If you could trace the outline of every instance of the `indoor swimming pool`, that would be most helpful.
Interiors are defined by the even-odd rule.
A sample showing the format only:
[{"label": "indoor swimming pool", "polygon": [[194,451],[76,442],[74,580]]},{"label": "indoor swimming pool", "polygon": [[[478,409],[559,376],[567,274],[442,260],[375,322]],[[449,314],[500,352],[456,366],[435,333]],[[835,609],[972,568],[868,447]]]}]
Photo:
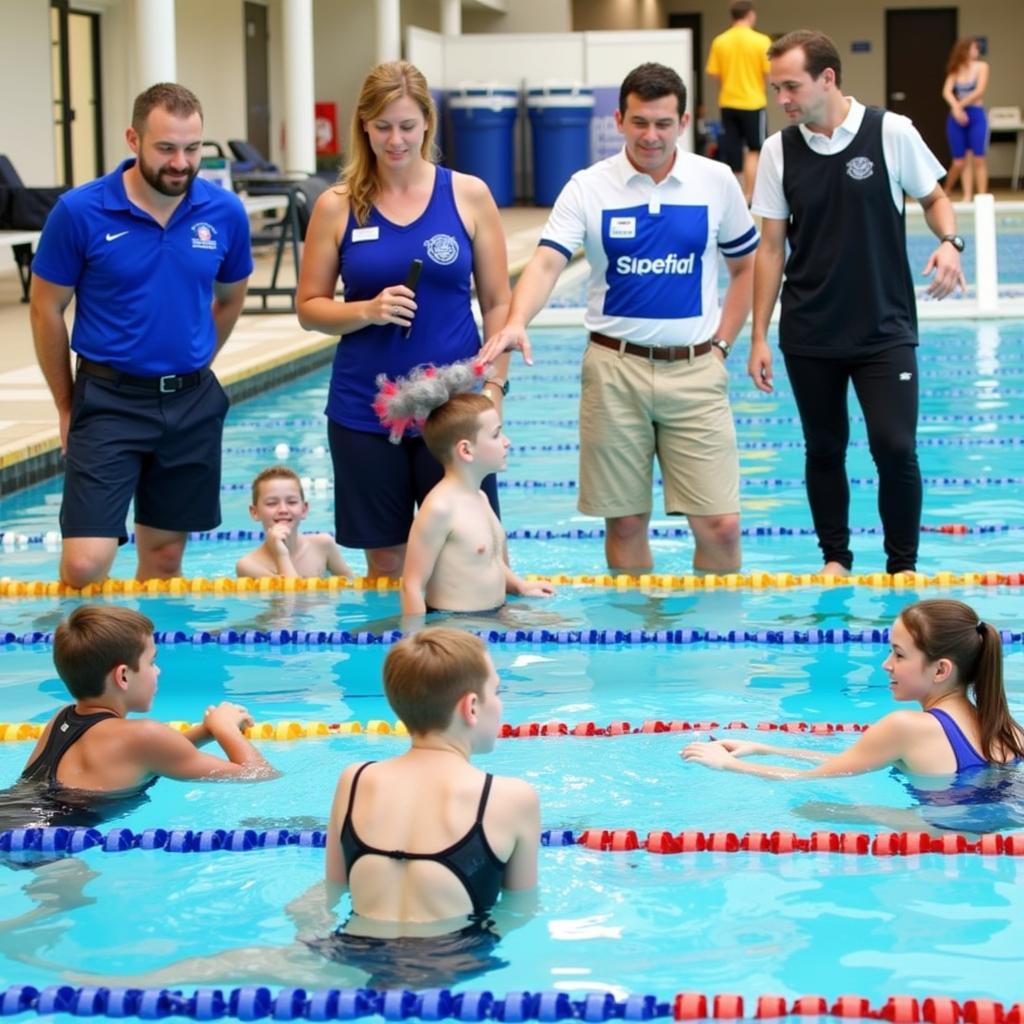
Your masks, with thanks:
[{"label": "indoor swimming pool", "polygon": [[[775,395],[761,395],[747,382],[742,344],[729,363],[742,473],[743,572],[734,579],[688,581],[693,545],[684,521],[663,515],[657,486],[652,524],[656,568],[649,580],[606,579],[600,523],[575,511],[580,329],[537,329],[533,370],[516,361],[504,417],[513,448],[499,494],[514,569],[566,578],[550,600],[513,599],[497,616],[459,619],[490,639],[510,734],[479,764],[488,771],[524,777],[538,788],[548,845],[541,850],[537,912],[499,904],[493,914],[497,941],[357,966],[332,959],[324,941],[348,912],[347,897],[331,916],[318,898],[322,837],[337,774],[352,761],[385,757],[404,749],[379,681],[382,661],[401,624],[393,588],[217,589],[260,535],[248,514],[250,480],[282,452],[307,484],[308,530],[331,529],[333,485],[323,417],[327,369],[233,407],[224,433],[223,526],[189,542],[183,583],[155,593],[112,591],[94,598],[137,607],[155,621],[162,674],[153,714],[166,721],[196,722],[206,705],[225,699],[245,704],[269,737],[258,742],[282,777],[248,786],[162,782],[78,848],[0,862],[0,987],[204,990],[248,986],[256,1005],[229,1014],[288,1018],[284,1002],[308,1018],[409,1015],[413,1003],[311,1003],[310,991],[364,988],[491,992],[507,1002],[415,1003],[422,1017],[635,1019],[672,1013],[676,992],[736,994],[751,1013],[762,996],[860,996],[876,1009],[892,996],[1016,1002],[1024,959],[1024,841],[957,853],[955,837],[1024,832],[1024,787],[1017,769],[994,769],[962,800],[941,782],[885,771],[854,778],[784,783],[710,772],[678,757],[692,738],[765,736],[837,752],[894,707],[882,665],[895,615],[917,597],[957,596],[1004,632],[1006,685],[1012,713],[1024,718],[1021,574],[1024,570],[1024,322],[923,324],[919,460],[927,484],[918,582],[885,578],[873,468],[855,403],[849,460],[857,581],[827,585],[798,578],[820,565],[805,498],[799,422],[780,359]],[[0,598],[0,783],[13,782],[31,749],[30,733],[67,700],[52,663],[52,629],[82,599],[11,586],[55,579],[60,480],[52,480],[0,501],[0,553],[9,596]],[[728,835],[868,836],[790,854],[737,849]],[[872,845],[877,836],[952,836],[949,851],[887,855]],[[664,833],[705,836],[689,852],[653,853],[645,837]],[[251,986],[306,990],[272,1005]],[[130,544],[119,553],[113,576],[131,575],[135,553]],[[620,850],[602,849],[601,833],[636,836]],[[507,1000],[523,992],[549,994],[526,1005]],[[357,573],[365,568],[361,553],[345,551]]]}]

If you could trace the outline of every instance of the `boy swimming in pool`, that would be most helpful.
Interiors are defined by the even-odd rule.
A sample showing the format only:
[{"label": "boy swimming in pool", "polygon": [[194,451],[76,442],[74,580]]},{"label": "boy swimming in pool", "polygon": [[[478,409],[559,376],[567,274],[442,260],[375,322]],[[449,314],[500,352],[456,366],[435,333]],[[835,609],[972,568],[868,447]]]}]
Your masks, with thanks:
[{"label": "boy swimming in pool", "polygon": [[287,466],[277,465],[263,470],[253,481],[250,516],[264,527],[265,539],[262,544],[237,562],[236,573],[238,577],[259,577],[310,578],[324,575],[349,576],[353,574],[332,537],[324,533],[302,534],[299,527],[309,511],[299,476]]},{"label": "boy swimming in pool", "polygon": [[430,413],[423,426],[423,437],[429,451],[444,467],[444,477],[428,494],[411,527],[406,551],[401,592],[402,615],[421,615],[428,611],[469,612],[498,610],[510,594],[532,597],[551,596],[555,590],[548,582],[524,582],[508,565],[505,531],[479,486],[486,476],[505,469],[510,442],[503,432],[500,416],[491,401],[479,393],[467,392],[454,395]]},{"label": "boy swimming in pool", "polygon": [[[1002,645],[998,629],[980,619],[971,607],[957,600],[922,600],[903,609],[891,628],[891,651],[883,663],[895,701],[920,703],[921,711],[903,710],[892,712],[870,727],[850,748],[835,756],[802,748],[782,748],[757,742],[727,740],[690,744],[681,752],[685,760],[715,768],[780,780],[817,778],[859,774],[894,765],[914,775],[956,775],[958,782],[971,780],[961,774],[985,767],[1010,764],[1024,757],[1024,729],[1010,716],[1003,682]],[[745,758],[762,754],[815,762],[817,767],[807,770],[749,763]]]},{"label": "boy swimming in pool", "polygon": [[[156,691],[158,675],[152,621],[134,610],[115,606],[85,605],[76,609],[55,631],[53,649],[54,666],[76,702],[63,708],[48,722],[11,794],[11,801],[24,806],[16,791],[34,787],[49,807],[74,815],[74,808],[88,811],[141,796],[161,775],[182,780],[258,781],[278,774],[241,732],[253,722],[245,708],[227,701],[207,708],[202,722],[183,734],[154,719],[127,719],[129,712],[149,712]],[[200,747],[216,740],[227,759],[201,752]],[[14,809],[4,807],[5,818]]]}]

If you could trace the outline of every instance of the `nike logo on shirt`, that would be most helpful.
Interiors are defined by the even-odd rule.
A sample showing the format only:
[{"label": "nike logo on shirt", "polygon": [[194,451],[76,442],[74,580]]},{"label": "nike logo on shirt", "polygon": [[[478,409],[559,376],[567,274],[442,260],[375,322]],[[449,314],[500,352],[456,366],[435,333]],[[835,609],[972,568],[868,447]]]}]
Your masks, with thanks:
[{"label": "nike logo on shirt", "polygon": [[110,242],[125,235],[129,233],[127,230],[115,234],[107,233],[105,237],[107,242]]}]

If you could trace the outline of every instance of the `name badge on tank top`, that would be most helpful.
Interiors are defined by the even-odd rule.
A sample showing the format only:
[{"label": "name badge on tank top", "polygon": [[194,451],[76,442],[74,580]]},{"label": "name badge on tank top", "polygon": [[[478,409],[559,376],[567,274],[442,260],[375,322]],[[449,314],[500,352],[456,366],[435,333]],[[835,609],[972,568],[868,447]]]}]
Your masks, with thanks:
[{"label": "name badge on tank top", "polygon": [[351,233],[351,241],[354,243],[358,242],[378,240],[380,232],[379,226],[373,225],[364,227],[354,228]]}]

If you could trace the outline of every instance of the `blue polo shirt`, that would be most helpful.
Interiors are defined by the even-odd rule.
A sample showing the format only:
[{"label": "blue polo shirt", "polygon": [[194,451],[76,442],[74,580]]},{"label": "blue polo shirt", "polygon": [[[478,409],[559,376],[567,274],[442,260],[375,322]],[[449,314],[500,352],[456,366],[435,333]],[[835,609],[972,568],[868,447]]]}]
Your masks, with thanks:
[{"label": "blue polo shirt", "polygon": [[232,193],[196,177],[165,228],[128,199],[121,175],[135,160],[128,159],[110,174],[63,194],[47,218],[33,262],[33,274],[51,283],[75,289],[75,317],[70,346],[79,355],[130,374],[148,376],[190,372],[209,365],[216,348],[216,332],[211,310],[214,282],[232,283],[248,277],[253,269],[248,218],[241,200]]}]

